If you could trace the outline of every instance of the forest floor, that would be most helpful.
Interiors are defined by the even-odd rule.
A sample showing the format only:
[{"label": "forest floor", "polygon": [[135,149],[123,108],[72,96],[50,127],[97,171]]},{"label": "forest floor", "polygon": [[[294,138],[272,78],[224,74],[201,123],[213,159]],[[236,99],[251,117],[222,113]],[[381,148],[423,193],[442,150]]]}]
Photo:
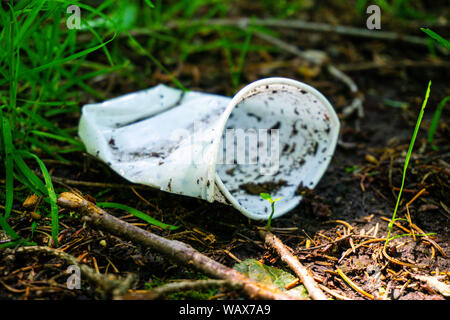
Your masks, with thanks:
[{"label": "forest floor", "polygon": [[[450,94],[448,83],[450,69],[445,57],[431,55],[427,47],[400,42],[350,37],[333,33],[329,34],[280,29],[283,40],[300,48],[323,50],[335,66],[346,72],[355,82],[364,98],[364,115],[361,119],[355,114],[344,118],[341,110],[353,100],[345,85],[337,81],[323,68],[317,70],[289,52],[252,52],[247,55],[240,79],[240,87],[257,79],[272,76],[282,76],[303,81],[318,89],[328,98],[341,118],[340,141],[328,170],[314,190],[298,188],[304,199],[295,209],[272,222],[273,232],[286,244],[322,285],[351,299],[368,299],[349,286],[336,270],[340,270],[362,289],[376,297],[405,300],[445,299],[441,294],[420,276],[438,276],[442,283],[450,282],[450,202],[450,133],[448,108],[443,111],[434,140],[437,151],[428,145],[426,137],[434,111],[441,100]],[[130,184],[102,163],[85,153],[70,153],[68,165],[41,155],[52,177],[70,179],[55,185],[57,192],[65,191],[68,185],[97,200],[120,203],[136,208],[165,223],[180,226],[177,230],[168,231],[145,223],[122,210],[108,209],[111,214],[167,238],[188,243],[205,255],[231,268],[240,261],[252,258],[271,266],[288,270],[275,252],[265,246],[257,234],[266,222],[249,220],[233,208]],[[184,279],[205,279],[203,275],[185,266],[173,264],[162,255],[84,224],[77,217],[61,209],[59,248],[100,272],[121,275],[133,272],[138,278],[132,290],[147,290],[168,282]],[[91,283],[83,280],[81,290],[70,290],[65,286],[67,275],[64,271],[68,265],[60,259],[37,254],[23,255],[0,250],[0,299],[96,299],[104,297]],[[207,55],[200,53],[191,56],[187,62],[174,66],[171,70],[187,89],[232,95],[227,76],[221,71],[228,62],[223,55]],[[432,233],[429,237],[402,236],[390,241],[389,260],[381,252],[401,183],[404,161],[429,79],[433,81],[430,98],[413,152],[397,217],[406,218],[406,204],[416,197],[408,207],[414,228],[400,219],[392,235]],[[246,296],[232,290],[212,289],[200,292],[191,291],[169,295],[168,299],[238,299]],[[98,86],[108,88],[107,96],[116,96],[136,89],[136,85],[115,75],[100,81]],[[29,234],[31,217],[20,204],[15,204],[16,215],[9,220],[14,229],[24,235]],[[33,241],[47,246],[50,227],[42,224],[35,231]],[[57,123],[76,126],[80,113],[74,113],[57,119]],[[153,74],[150,86],[160,82],[170,84],[170,79],[160,70]],[[265,41],[254,37],[255,44]],[[339,23],[346,24],[346,18],[341,18]]]}]

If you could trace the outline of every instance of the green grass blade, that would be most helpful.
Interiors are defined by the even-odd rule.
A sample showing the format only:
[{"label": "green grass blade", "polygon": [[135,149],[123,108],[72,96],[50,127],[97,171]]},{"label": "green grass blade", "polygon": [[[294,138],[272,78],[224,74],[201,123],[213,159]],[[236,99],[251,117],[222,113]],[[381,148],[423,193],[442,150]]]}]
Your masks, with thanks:
[{"label": "green grass blade", "polygon": [[450,41],[447,40],[442,37],[441,36],[430,29],[426,28],[419,28],[430,37],[435,40],[439,43],[445,47],[450,50]]},{"label": "green grass blade", "polygon": [[46,188],[45,186],[38,176],[30,169],[21,156],[21,152],[15,152],[13,155],[14,160],[16,167],[17,170],[24,176],[35,189],[39,191],[39,193],[44,194],[46,193]]},{"label": "green grass blade", "polygon": [[[103,44],[103,42],[101,38],[95,30],[88,24],[84,22],[84,24],[86,27],[94,36],[98,41],[101,44]],[[102,50],[104,51],[107,58],[111,66],[114,66],[114,63],[110,53],[107,47],[108,46],[103,46]]]},{"label": "green grass blade", "polygon": [[19,47],[16,45],[11,45],[17,40],[16,35],[18,32],[18,27],[17,18],[14,11],[13,7],[9,3],[11,16],[11,22],[7,25],[9,26],[10,46],[8,51],[9,55],[9,86],[10,99],[9,103],[11,124],[14,124],[15,110],[16,106],[17,90],[18,85],[19,63]]},{"label": "green grass blade", "polygon": [[239,83],[239,80],[244,66],[245,60],[245,58],[249,49],[251,42],[252,33],[251,30],[247,30],[246,33],[245,41],[242,48],[241,53],[239,57],[238,64],[238,68],[236,78],[237,76],[237,80],[236,87]]},{"label": "green grass blade", "polygon": [[143,220],[150,224],[160,227],[164,229],[174,230],[179,228],[178,226],[170,225],[161,222],[153,218],[141,211],[123,204],[116,203],[110,202],[99,202],[101,203],[96,203],[97,206],[104,208],[113,208],[122,210],[126,211],[131,214],[142,220]]},{"label": "green grass blade", "polygon": [[8,223],[6,219],[0,213],[0,226],[6,233],[11,239],[19,239],[20,237],[12,228]]},{"label": "green grass blade", "polygon": [[14,178],[24,186],[29,189],[30,192],[34,193],[39,196],[40,196],[43,194],[31,183],[30,182],[21,172],[16,172],[18,173],[14,173]]},{"label": "green grass blade", "polygon": [[33,133],[35,135],[52,139],[71,144],[80,148],[80,150],[84,150],[84,146],[83,143],[73,138],[65,137],[50,133],[36,130],[32,130],[31,133]]},{"label": "green grass blade", "polygon": [[15,248],[21,246],[34,246],[38,245],[34,242],[31,242],[27,241],[24,239],[20,239],[15,241],[1,244],[0,243],[0,248]]},{"label": "green grass blade", "polygon": [[128,32],[126,32],[131,44],[138,50],[140,54],[146,56],[156,65],[168,75],[173,83],[182,90],[184,91],[188,91],[181,83],[177,78],[173,76],[171,72],[167,70],[167,68],[149,52],[147,51],[149,50],[144,49],[140,43],[127,31]]},{"label": "green grass blade", "polygon": [[429,97],[431,86],[431,81],[430,79],[428,86],[422,106],[418,117],[412,138],[409,146],[404,165],[402,180],[400,190],[399,192],[391,221],[388,226],[388,234],[386,238],[385,247],[390,240],[390,236],[392,229],[394,220],[395,221],[398,208],[402,194],[405,182],[407,169],[415,142],[420,126],[423,116],[426,105]]},{"label": "green grass blade", "polygon": [[46,187],[47,194],[49,198],[51,210],[52,236],[57,248],[58,244],[59,224],[58,211],[57,198],[51,179],[50,175],[45,165],[36,155],[26,151],[22,151],[23,155],[28,155],[36,160],[42,172],[44,179]]},{"label": "green grass blade", "polygon": [[5,189],[6,189],[5,193],[6,197],[5,208],[5,218],[7,219],[11,213],[13,201],[13,190],[14,192],[13,183],[13,160],[12,156],[14,152],[14,149],[12,139],[12,135],[10,125],[8,119],[2,116],[2,127],[3,139],[5,150],[5,167],[6,171],[5,178]]},{"label": "green grass blade", "polygon": [[112,38],[107,41],[93,47],[89,48],[68,56],[69,57],[62,58],[51,62],[32,69],[23,72],[19,74],[19,78],[23,78],[26,74],[33,73],[42,71],[48,68],[60,65],[64,63],[84,56],[105,46],[106,45],[110,42],[114,40],[117,34],[115,33]]},{"label": "green grass blade", "polygon": [[46,1],[44,0],[38,0],[40,1],[35,1],[30,5],[31,11],[30,15],[26,15],[26,18],[23,24],[21,25],[20,30],[14,42],[14,46],[19,46],[22,41],[24,36],[27,32],[30,27],[31,26],[32,26],[34,21],[40,12],[42,8]]},{"label": "green grass blade", "polygon": [[[391,238],[389,239],[392,240],[402,237],[408,236],[412,236],[413,234],[409,233],[405,234],[402,234],[394,236]],[[437,234],[435,233],[428,233],[426,234],[414,234],[416,236],[421,237],[432,236]]]},{"label": "green grass blade", "polygon": [[32,120],[42,128],[43,127],[48,129],[56,133],[60,136],[66,137],[69,139],[73,139],[73,137],[68,133],[64,130],[59,128],[52,122],[42,117],[37,113],[35,113],[30,110],[24,109],[25,108],[21,108],[17,110],[21,111],[20,112],[25,114],[28,118]]},{"label": "green grass blade", "polygon": [[154,8],[155,8],[154,4],[149,0],[145,0],[145,2],[149,7],[153,9]]}]

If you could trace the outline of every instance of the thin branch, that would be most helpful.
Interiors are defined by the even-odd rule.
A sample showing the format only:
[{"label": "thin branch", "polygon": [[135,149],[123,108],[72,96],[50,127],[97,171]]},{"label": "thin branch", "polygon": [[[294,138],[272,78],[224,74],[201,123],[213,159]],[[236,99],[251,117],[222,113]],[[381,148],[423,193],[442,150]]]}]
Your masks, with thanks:
[{"label": "thin branch", "polygon": [[439,280],[443,280],[445,277],[435,275],[437,276],[418,275],[410,274],[411,277],[418,280],[425,282],[428,285],[434,290],[438,292],[442,295],[446,297],[450,297],[450,285],[447,284]]},{"label": "thin branch", "polygon": [[340,300],[353,300],[349,298],[340,294],[335,291],[330,289],[323,285],[319,284],[319,287],[323,290],[336,298]]},{"label": "thin branch", "polygon": [[348,106],[344,108],[342,113],[344,117],[347,117],[357,110],[358,117],[363,117],[364,115],[362,94],[359,91],[357,84],[346,74],[333,65],[328,62],[327,54],[317,50],[311,51],[302,51],[295,46],[288,43],[280,39],[258,31],[253,31],[253,34],[268,42],[269,42],[283,50],[293,54],[304,60],[317,65],[326,65],[328,72],[334,77],[345,84],[349,89],[353,97],[354,97],[352,103]]},{"label": "thin branch", "polygon": [[328,300],[327,296],[324,294],[313,277],[310,273],[300,262],[297,257],[292,254],[282,242],[282,241],[270,232],[262,232],[262,236],[267,244],[271,247],[275,249],[281,258],[295,273],[303,284],[307,290],[312,299],[317,300]]},{"label": "thin branch", "polygon": [[318,32],[333,33],[345,36],[391,41],[398,41],[421,46],[427,46],[428,42],[426,38],[422,37],[408,35],[387,31],[376,31],[348,26],[332,25],[324,23],[311,22],[302,20],[262,19],[247,18],[236,18],[232,19],[217,19],[201,20],[179,21],[173,21],[161,26],[149,29],[137,29],[132,32],[132,35],[139,35],[146,34],[163,29],[174,29],[185,28],[195,26],[227,26],[245,28],[252,26],[271,27],[280,28],[297,29]]},{"label": "thin branch", "polygon": [[[143,185],[135,184],[128,184],[100,182],[83,181],[70,179],[61,177],[51,176],[52,182],[56,183],[68,188],[68,186],[82,186],[94,188],[125,188],[148,189],[148,187]],[[36,174],[41,177],[43,177],[41,173],[37,172]]]},{"label": "thin branch", "polygon": [[170,283],[165,285],[160,286],[149,291],[142,293],[131,293],[126,295],[121,299],[126,300],[154,300],[163,298],[168,295],[174,293],[182,291],[195,290],[202,290],[214,288],[219,288],[240,289],[240,286],[228,280],[215,280],[210,279],[206,280],[184,281]]},{"label": "thin branch", "polygon": [[227,267],[200,253],[192,247],[182,242],[175,240],[169,240],[125,222],[111,215],[102,209],[78,195],[70,192],[63,192],[58,199],[58,204],[62,207],[77,211],[83,216],[83,220],[87,221],[93,226],[104,230],[119,237],[127,239],[152,249],[166,256],[180,265],[191,267],[211,277],[231,281],[234,285],[238,286],[251,298],[285,300],[302,299],[301,297],[291,294],[284,293],[273,287],[252,280],[235,270]]},{"label": "thin branch", "polygon": [[121,279],[111,275],[105,275],[97,272],[85,264],[81,263],[77,258],[61,250],[43,246],[25,246],[14,249],[3,249],[12,251],[15,253],[22,253],[31,254],[35,253],[51,255],[61,259],[69,264],[79,266],[81,274],[86,280],[95,284],[107,294],[112,294],[112,297],[124,294],[130,287],[136,278],[133,274],[129,274],[126,279]]},{"label": "thin branch", "polygon": [[346,283],[350,285],[353,289],[362,295],[372,300],[376,299],[375,298],[374,296],[367,292],[363,290],[352,281],[338,268],[336,270]]}]

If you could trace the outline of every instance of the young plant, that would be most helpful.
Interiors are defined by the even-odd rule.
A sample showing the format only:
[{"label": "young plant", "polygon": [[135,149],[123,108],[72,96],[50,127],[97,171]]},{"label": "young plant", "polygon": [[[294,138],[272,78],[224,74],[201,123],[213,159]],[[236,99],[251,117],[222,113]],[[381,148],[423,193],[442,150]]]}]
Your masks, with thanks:
[{"label": "young plant", "polygon": [[274,208],[275,202],[279,201],[282,198],[280,197],[276,199],[274,201],[269,193],[260,193],[261,198],[270,202],[271,206],[271,213],[270,215],[266,226],[269,232],[270,232],[271,228],[271,222],[274,212]]},{"label": "young plant", "polygon": [[386,238],[385,248],[390,240],[391,240],[390,235],[392,231],[393,225],[396,220],[396,215],[400,201],[404,186],[406,175],[406,173],[411,155],[421,122],[427,102],[429,97],[431,84],[431,80],[430,79],[428,86],[425,96],[416,124],[415,128],[409,147],[406,157],[404,165],[402,180],[400,190],[397,199],[392,218],[388,226],[388,234]]}]

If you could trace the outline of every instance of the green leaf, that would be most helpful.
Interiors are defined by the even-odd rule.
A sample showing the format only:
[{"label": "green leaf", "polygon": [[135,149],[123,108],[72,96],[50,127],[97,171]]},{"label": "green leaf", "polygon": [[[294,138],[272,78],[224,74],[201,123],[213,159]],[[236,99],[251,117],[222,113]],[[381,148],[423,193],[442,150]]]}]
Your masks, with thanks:
[{"label": "green leaf", "polygon": [[164,229],[174,230],[179,228],[178,226],[170,225],[161,222],[153,218],[141,211],[126,205],[110,202],[97,202],[96,205],[103,208],[114,208],[126,211],[131,214],[137,217],[138,218],[143,220],[150,224],[160,227]]},{"label": "green leaf", "polygon": [[264,199],[264,200],[271,201],[272,199],[271,195],[267,193],[260,193],[260,197]]},{"label": "green leaf", "polygon": [[263,264],[257,260],[253,259],[247,259],[238,264],[236,264],[233,268],[243,274],[249,278],[255,281],[274,286],[284,292],[291,293],[309,299],[307,292],[304,286],[300,285],[288,290],[285,289],[285,286],[295,281],[297,278],[288,272],[280,269]]}]

